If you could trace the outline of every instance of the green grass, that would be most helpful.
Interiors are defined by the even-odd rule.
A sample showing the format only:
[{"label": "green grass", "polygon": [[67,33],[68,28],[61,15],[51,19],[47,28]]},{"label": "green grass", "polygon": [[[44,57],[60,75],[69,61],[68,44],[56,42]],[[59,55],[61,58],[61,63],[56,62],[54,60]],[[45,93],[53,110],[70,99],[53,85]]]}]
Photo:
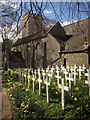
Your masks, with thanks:
[{"label": "green grass", "polygon": [[43,89],[42,87],[41,95],[39,95],[38,86],[38,82],[35,83],[35,92],[32,91],[32,81],[29,83],[31,84],[29,89],[28,90],[24,83],[21,83],[20,77],[19,77],[17,73],[13,73],[12,76],[8,75],[7,71],[3,76],[3,80],[4,78],[6,81],[6,87],[8,92],[9,100],[10,100],[13,107],[12,107],[14,112],[12,120],[43,120],[41,119],[49,120],[70,120],[88,120],[90,117],[90,98],[88,95],[88,87],[85,83],[86,78],[83,76],[82,75],[82,80],[79,80],[77,81],[75,87],[72,83],[72,88],[70,92],[65,92],[65,110],[63,111],[61,107],[61,90],[57,88],[56,80],[54,77],[54,75],[51,84],[49,88],[49,93],[50,103],[47,104],[46,93],[46,89],[44,83],[42,83]]}]

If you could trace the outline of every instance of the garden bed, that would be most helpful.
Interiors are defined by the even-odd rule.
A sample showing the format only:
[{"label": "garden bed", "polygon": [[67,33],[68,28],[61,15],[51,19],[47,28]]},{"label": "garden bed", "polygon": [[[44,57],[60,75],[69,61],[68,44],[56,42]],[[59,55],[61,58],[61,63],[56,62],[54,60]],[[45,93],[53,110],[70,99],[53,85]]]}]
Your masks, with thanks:
[{"label": "garden bed", "polygon": [[39,95],[38,87],[38,83],[36,79],[35,86],[35,92],[33,92],[32,83],[31,79],[29,88],[26,88],[29,86],[25,85],[24,80],[22,83],[19,76],[17,72],[13,72],[12,76],[7,73],[9,72],[4,72],[3,79],[7,80],[6,81],[6,87],[11,105],[12,105],[13,117],[12,119],[15,120],[43,120],[41,119],[50,120],[85,120],[89,120],[90,116],[90,98],[88,94],[88,88],[84,81],[85,78],[83,76],[83,79],[78,81],[76,85],[72,85],[72,88],[70,92],[65,92],[65,108],[66,109],[62,110],[61,105],[61,96],[60,98],[62,91],[57,86],[55,79],[52,79],[52,83],[50,87],[49,88],[49,98],[50,102],[48,103],[47,104],[46,93],[45,85],[42,82],[42,86],[41,95]]}]

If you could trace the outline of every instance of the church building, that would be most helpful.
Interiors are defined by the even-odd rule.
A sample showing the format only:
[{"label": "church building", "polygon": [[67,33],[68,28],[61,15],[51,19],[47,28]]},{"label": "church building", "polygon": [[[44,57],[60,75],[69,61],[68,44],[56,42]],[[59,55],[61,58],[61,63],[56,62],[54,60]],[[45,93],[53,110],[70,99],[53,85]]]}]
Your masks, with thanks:
[{"label": "church building", "polygon": [[78,21],[80,22],[73,23],[63,27],[61,26],[60,22],[56,22],[56,23],[48,27],[47,27],[43,24],[43,20],[41,16],[36,14],[30,14],[28,13],[22,17],[22,28],[23,26],[22,34],[22,38],[19,39],[12,44],[12,50],[14,50],[20,52],[21,52],[22,56],[25,61],[25,64],[27,68],[45,68],[48,66],[65,65],[63,66],[70,65],[74,65],[76,64],[77,66],[85,64],[88,68],[88,66],[90,63],[90,39],[88,25],[89,27],[90,20],[89,18],[84,20]]}]

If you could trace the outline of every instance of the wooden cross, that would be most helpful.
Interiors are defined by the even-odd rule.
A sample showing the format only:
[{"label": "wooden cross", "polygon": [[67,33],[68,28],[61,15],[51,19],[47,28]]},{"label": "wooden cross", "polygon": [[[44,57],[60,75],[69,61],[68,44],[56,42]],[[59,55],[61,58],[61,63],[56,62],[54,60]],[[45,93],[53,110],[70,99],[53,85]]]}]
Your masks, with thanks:
[{"label": "wooden cross", "polygon": [[46,69],[46,78],[48,81],[48,75],[49,69]]},{"label": "wooden cross", "polygon": [[65,67],[61,65],[61,71],[65,71]]},{"label": "wooden cross", "polygon": [[21,74],[21,80],[23,83],[23,80],[24,74],[22,69]]},{"label": "wooden cross", "polygon": [[49,65],[46,69],[46,71],[49,71],[50,67],[49,69]]},{"label": "wooden cross", "polygon": [[71,65],[71,70],[70,68],[71,73],[71,77],[73,77],[73,72],[74,70],[72,66]]},{"label": "wooden cross", "polygon": [[9,67],[8,69],[8,73],[11,77],[12,75],[12,71]]},{"label": "wooden cross", "polygon": [[56,75],[59,71],[59,70],[58,68],[56,71]]},{"label": "wooden cross", "polygon": [[49,95],[48,86],[50,86],[50,81],[49,83],[47,78],[45,82],[44,80],[45,86],[46,84],[46,89],[47,99],[47,103],[49,103]]},{"label": "wooden cross", "polygon": [[88,69],[86,74],[85,72],[85,76],[87,76],[87,81],[86,79],[85,84],[88,84],[89,88],[89,97],[90,95],[90,70]]},{"label": "wooden cross", "polygon": [[25,68],[24,78],[25,76],[25,85],[27,85],[27,72]]},{"label": "wooden cross", "polygon": [[77,68],[76,64],[74,67],[75,71]]},{"label": "wooden cross", "polygon": [[79,79],[81,79],[82,71],[83,71],[80,65],[78,70],[79,72]]},{"label": "wooden cross", "polygon": [[38,69],[38,75],[39,87],[39,96],[41,93],[41,85],[42,81],[41,76],[40,69]]},{"label": "wooden cross", "polygon": [[62,94],[61,92],[62,96],[61,94],[62,107],[62,109],[63,111],[65,106],[64,99],[64,91],[69,91],[69,87],[65,86],[64,85],[64,79],[61,79],[61,84],[58,84],[58,87],[62,89]]},{"label": "wooden cross", "polygon": [[59,75],[59,71],[57,71],[57,75],[55,76],[57,79],[57,84],[59,84],[59,79],[61,79],[61,76]]},{"label": "wooden cross", "polygon": [[76,70],[75,68],[73,73],[74,77],[74,86],[76,83],[76,76],[79,74],[75,72],[77,71]]},{"label": "wooden cross", "polygon": [[28,89],[30,85],[30,75],[29,72],[27,78],[28,76]]},{"label": "wooden cross", "polygon": [[35,89],[35,84],[34,81],[35,83],[35,78],[33,74],[32,76],[33,86],[33,93]]},{"label": "wooden cross", "polygon": [[83,63],[83,68],[82,66],[83,71],[84,73],[86,68],[84,64]]},{"label": "wooden cross", "polygon": [[69,77],[66,77],[66,80],[69,80],[69,87],[71,91],[71,81],[73,81],[73,78],[71,78],[71,73],[69,73]]},{"label": "wooden cross", "polygon": [[58,64],[56,67],[57,72],[58,71],[60,70]]},{"label": "wooden cross", "polygon": [[67,67],[68,73],[70,69],[70,66],[68,64]]},{"label": "wooden cross", "polygon": [[52,67],[51,70],[54,71],[54,67]]},{"label": "wooden cross", "polygon": [[18,80],[19,78],[21,83],[21,78],[22,80],[21,75],[21,70],[19,69],[17,69],[18,75]]},{"label": "wooden cross", "polygon": [[36,78],[37,71],[36,73],[36,68],[34,72]]},{"label": "wooden cross", "polygon": [[51,79],[53,75],[53,70],[51,69],[48,74],[49,80],[50,83],[51,81]]},{"label": "wooden cross", "polygon": [[68,73],[65,68],[64,75],[65,73],[65,78],[66,82],[67,82],[66,78],[68,74]]},{"label": "wooden cross", "polygon": [[48,72],[49,82],[51,82],[51,79],[52,75],[53,74],[49,73]]},{"label": "wooden cross", "polygon": [[45,76],[46,74],[44,70],[42,69],[43,80],[45,80]]},{"label": "wooden cross", "polygon": [[54,68],[52,67],[50,71],[53,76],[54,70]]}]

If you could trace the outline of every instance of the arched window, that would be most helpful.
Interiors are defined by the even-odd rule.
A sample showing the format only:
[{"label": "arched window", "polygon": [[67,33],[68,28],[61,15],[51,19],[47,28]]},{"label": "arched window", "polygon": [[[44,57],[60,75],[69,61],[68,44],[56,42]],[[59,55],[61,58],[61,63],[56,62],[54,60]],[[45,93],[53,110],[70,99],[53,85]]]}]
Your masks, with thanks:
[{"label": "arched window", "polygon": [[40,44],[39,41],[36,45],[36,49],[40,48]]}]

